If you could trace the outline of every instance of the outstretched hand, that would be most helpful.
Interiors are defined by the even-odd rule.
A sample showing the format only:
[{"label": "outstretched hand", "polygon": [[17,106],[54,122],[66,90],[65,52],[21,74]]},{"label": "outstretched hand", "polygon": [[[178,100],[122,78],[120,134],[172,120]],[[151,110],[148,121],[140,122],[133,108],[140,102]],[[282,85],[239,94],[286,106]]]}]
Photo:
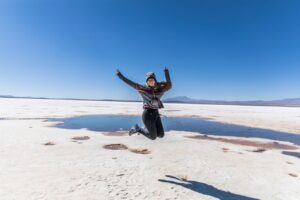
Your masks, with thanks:
[{"label": "outstretched hand", "polygon": [[119,69],[116,70],[116,75],[122,74],[121,73],[119,70]]},{"label": "outstretched hand", "polygon": [[165,67],[164,71],[168,70],[168,69],[165,65]]}]

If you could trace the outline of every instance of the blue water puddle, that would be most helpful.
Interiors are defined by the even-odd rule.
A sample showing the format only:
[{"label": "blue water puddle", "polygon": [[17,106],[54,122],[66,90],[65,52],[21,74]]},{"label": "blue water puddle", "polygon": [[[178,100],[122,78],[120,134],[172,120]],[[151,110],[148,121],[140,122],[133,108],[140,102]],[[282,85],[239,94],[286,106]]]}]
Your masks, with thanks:
[{"label": "blue water puddle", "polygon": [[[226,136],[247,137],[251,138],[252,137],[268,139],[290,142],[300,146],[300,135],[295,134],[291,133],[271,130],[270,129],[256,128],[238,125],[222,123],[200,118],[174,117],[162,117],[162,121],[164,126],[165,131],[175,130],[180,131],[198,132],[204,134],[211,135]],[[142,128],[144,126],[142,120],[141,116],[108,115],[91,115],[87,116],[82,116],[69,118],[51,119],[48,121],[58,122],[55,126],[59,128],[72,129],[80,129],[85,128],[92,131],[96,131],[103,132],[101,131],[113,132],[122,130],[125,131],[129,130],[135,123],[139,124]]]}]

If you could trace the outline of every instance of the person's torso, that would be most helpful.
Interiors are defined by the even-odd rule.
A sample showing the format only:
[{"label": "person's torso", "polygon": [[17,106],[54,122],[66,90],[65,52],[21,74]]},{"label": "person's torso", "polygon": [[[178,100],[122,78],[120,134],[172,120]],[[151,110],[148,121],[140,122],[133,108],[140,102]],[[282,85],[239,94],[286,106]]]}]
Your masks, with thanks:
[{"label": "person's torso", "polygon": [[143,91],[139,91],[140,95],[142,96],[143,102],[143,108],[147,108],[156,109],[162,108],[164,107],[162,102],[161,101],[161,97],[162,97],[164,93],[162,89],[158,86],[153,88],[149,87],[146,85],[144,85],[144,87]]}]

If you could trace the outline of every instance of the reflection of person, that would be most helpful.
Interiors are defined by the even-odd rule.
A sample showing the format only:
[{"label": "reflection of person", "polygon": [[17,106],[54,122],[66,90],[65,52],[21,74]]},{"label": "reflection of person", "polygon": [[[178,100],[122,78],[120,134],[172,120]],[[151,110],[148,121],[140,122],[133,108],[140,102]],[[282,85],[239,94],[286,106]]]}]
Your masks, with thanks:
[{"label": "reflection of person", "polygon": [[158,82],[153,72],[148,72],[146,76],[146,85],[142,85],[134,82],[128,79],[118,70],[116,72],[119,78],[129,85],[131,86],[139,92],[143,99],[143,109],[144,109],[142,117],[145,127],[146,128],[142,128],[135,124],[130,130],[129,135],[136,133],[140,133],[149,138],[150,139],[154,140],[158,137],[162,138],[164,135],[164,131],[158,109],[163,108],[163,104],[160,100],[164,93],[170,89],[171,89],[172,85],[170,78],[169,71],[166,67],[164,70],[166,81]]}]

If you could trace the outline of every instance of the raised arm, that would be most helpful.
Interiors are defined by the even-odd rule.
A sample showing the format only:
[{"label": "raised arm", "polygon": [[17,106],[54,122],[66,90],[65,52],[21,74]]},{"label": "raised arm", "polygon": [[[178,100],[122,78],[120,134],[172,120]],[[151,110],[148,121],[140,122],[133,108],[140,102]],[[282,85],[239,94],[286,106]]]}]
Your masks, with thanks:
[{"label": "raised arm", "polygon": [[170,84],[170,87],[172,85],[169,73],[169,70],[165,67],[164,71],[165,73],[166,82],[169,84]]},{"label": "raised arm", "polygon": [[130,80],[124,76],[123,75],[118,69],[116,72],[116,74],[117,76],[126,83],[135,89],[136,89],[138,90],[142,88],[142,87],[141,85]]},{"label": "raised arm", "polygon": [[172,83],[170,77],[169,70],[165,67],[164,71],[166,80],[166,82],[163,82],[163,90],[166,91],[172,88]]}]

